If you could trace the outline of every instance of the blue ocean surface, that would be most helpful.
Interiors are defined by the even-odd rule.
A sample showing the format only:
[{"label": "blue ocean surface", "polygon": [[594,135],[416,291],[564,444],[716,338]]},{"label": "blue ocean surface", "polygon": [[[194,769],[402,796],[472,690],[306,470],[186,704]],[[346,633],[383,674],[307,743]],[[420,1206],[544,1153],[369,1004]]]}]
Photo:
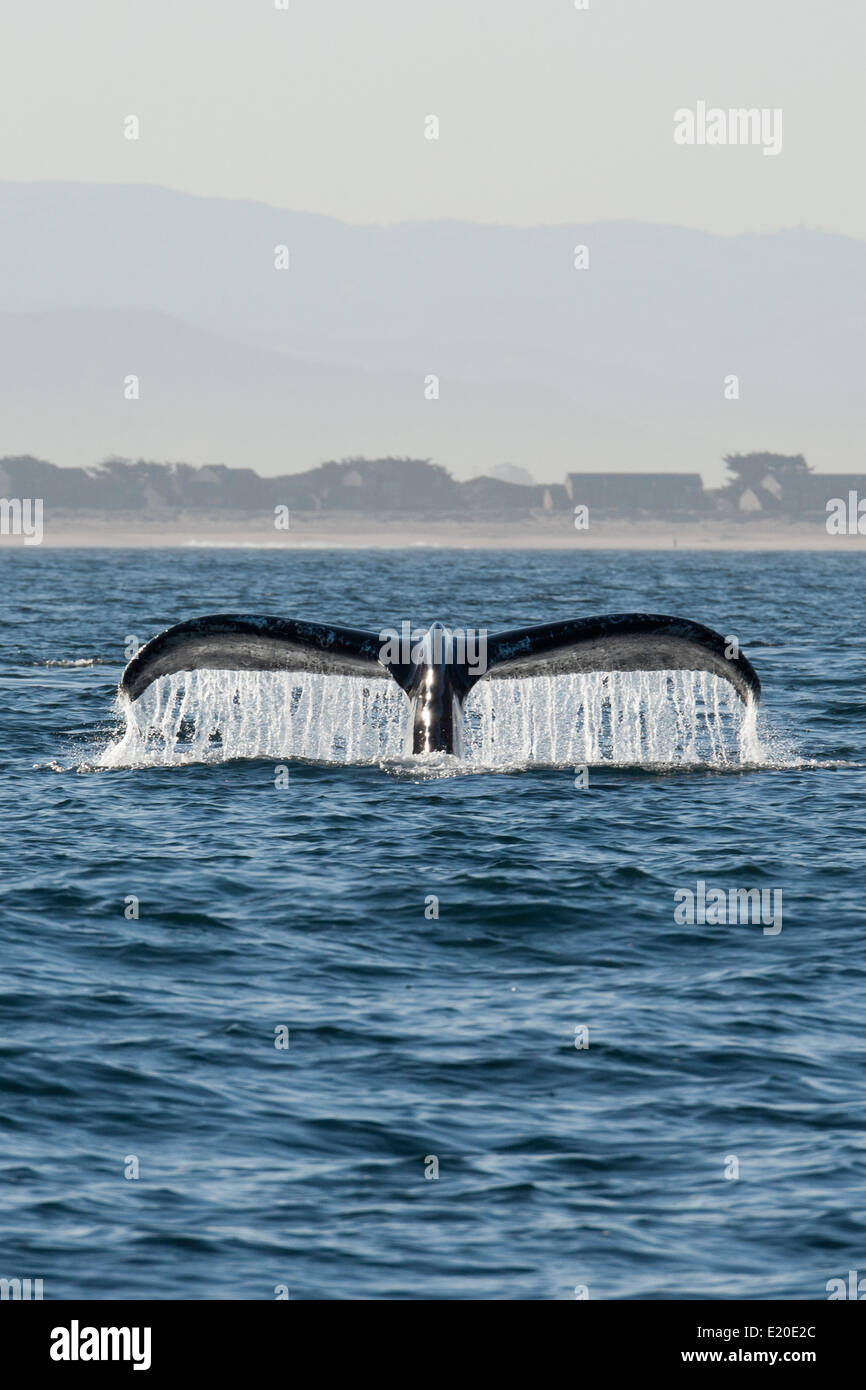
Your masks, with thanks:
[{"label": "blue ocean surface", "polygon": [[[866,1273],[866,913],[866,560],[839,554],[549,551],[8,550],[2,551],[2,872],[0,876],[0,1277],[43,1278],[45,1298],[370,1299],[826,1299],[828,1280]],[[127,729],[113,702],[128,643],[207,612],[275,613],[368,628],[434,621],[491,630],[552,619],[631,610],[681,614],[737,637],[763,680],[762,721],[748,757],[727,749],[671,765],[533,758],[519,740],[499,766],[351,755],[350,714],[334,718],[334,757],[236,755],[217,729],[183,755],[185,711],[149,758],[117,756]],[[699,885],[781,893],[781,930],[753,921],[676,921],[676,894]]]}]

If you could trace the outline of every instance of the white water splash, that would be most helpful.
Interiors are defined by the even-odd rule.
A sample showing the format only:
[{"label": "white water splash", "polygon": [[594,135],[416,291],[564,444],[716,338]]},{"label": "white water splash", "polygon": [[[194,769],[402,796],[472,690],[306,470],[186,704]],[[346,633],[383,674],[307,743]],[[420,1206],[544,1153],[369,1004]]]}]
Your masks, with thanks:
[{"label": "white water splash", "polygon": [[136,702],[123,706],[126,724],[122,738],[104,751],[100,766],[161,765],[240,758],[303,758],[321,762],[372,763],[400,756],[408,703],[401,689],[388,679],[365,681],[351,677],[279,672],[230,672],[201,670],[158,679]]},{"label": "white water splash", "polygon": [[[729,684],[704,672],[621,672],[480,682],[465,705],[465,757],[439,759],[449,772],[530,765],[709,766],[724,767],[765,764],[768,756],[759,739],[755,707],[744,707]],[[165,677],[154,683],[137,702],[124,707],[125,730],[98,759],[101,767],[164,765],[243,758],[304,759],[322,762],[420,764],[422,759],[407,759],[403,750],[409,716],[408,699],[392,681],[299,673],[198,671]]]},{"label": "white water splash", "polygon": [[41,661],[35,661],[31,665],[43,667],[74,668],[80,668],[91,667],[103,664],[102,660],[96,656],[92,658],[68,659],[49,659]]}]

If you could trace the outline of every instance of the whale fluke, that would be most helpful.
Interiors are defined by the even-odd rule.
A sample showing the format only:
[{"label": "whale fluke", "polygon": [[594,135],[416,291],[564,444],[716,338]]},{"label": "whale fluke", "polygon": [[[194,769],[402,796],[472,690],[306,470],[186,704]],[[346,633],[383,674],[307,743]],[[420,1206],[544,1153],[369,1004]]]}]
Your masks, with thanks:
[{"label": "whale fluke", "polygon": [[119,691],[134,702],[153,681],[164,675],[198,669],[303,671],[358,676],[383,676],[385,672],[378,659],[382,644],[378,635],[339,627],[268,616],[220,614],[189,620],[168,628],[143,646],[124,669]]},{"label": "whale fluke", "polygon": [[734,643],[709,628],[686,619],[653,614],[620,614],[563,621],[490,634],[477,631],[470,658],[453,633],[437,623],[397,661],[385,655],[392,649],[381,634],[278,617],[220,614],[190,620],[169,628],[142,647],[123,672],[118,691],[133,702],[160,676],[197,669],[306,671],[316,673],[394,679],[409,699],[411,710],[411,748],[413,752],[462,752],[462,708],[469,693],[480,680],[520,678],[600,671],[677,670],[706,671],[729,682],[744,703],[759,701],[761,689],[756,671]]},{"label": "whale fluke", "polygon": [[491,679],[603,671],[666,670],[704,670],[730,682],[744,702],[760,699],[760,681],[750,662],[742,655],[728,657],[730,641],[711,629],[687,619],[651,614],[617,614],[547,624],[489,635],[487,643],[487,678]]}]

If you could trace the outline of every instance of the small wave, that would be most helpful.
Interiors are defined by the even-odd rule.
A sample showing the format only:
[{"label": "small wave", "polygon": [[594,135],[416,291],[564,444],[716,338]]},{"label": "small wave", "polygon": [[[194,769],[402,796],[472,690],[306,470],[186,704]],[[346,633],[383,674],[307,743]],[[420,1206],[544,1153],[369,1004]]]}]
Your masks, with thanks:
[{"label": "small wave", "polygon": [[83,668],[106,664],[101,658],[95,657],[90,658],[68,659],[48,659],[40,661],[35,661],[30,664],[36,667]]},{"label": "small wave", "polygon": [[187,538],[183,543],[185,547],[196,549],[226,549],[249,550],[285,550],[289,548],[285,543],[281,542],[250,540],[237,541],[216,539]]}]

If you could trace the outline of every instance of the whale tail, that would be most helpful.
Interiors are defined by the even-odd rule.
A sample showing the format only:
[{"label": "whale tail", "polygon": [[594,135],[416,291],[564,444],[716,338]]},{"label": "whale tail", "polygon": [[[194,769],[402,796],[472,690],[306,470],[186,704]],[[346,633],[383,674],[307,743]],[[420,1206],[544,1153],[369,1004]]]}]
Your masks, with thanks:
[{"label": "whale tail", "polygon": [[422,641],[392,660],[390,646],[377,633],[268,616],[221,614],[192,619],[167,629],[142,647],[123,672],[119,695],[133,702],[160,676],[199,669],[297,671],[395,680],[410,701],[412,752],[462,752],[462,709],[468,694],[479,681],[602,671],[674,670],[705,671],[729,682],[744,703],[758,702],[761,691],[759,677],[736,643],[700,624],[681,618],[648,614],[622,614],[561,621],[490,634],[477,632],[471,661],[449,631],[434,623]]},{"label": "whale tail", "polygon": [[189,620],[168,628],[141,647],[122,673],[119,692],[133,702],[160,676],[198,669],[304,671],[326,674],[381,677],[387,673],[378,659],[382,644],[377,634],[344,628],[269,616],[220,614]]}]

